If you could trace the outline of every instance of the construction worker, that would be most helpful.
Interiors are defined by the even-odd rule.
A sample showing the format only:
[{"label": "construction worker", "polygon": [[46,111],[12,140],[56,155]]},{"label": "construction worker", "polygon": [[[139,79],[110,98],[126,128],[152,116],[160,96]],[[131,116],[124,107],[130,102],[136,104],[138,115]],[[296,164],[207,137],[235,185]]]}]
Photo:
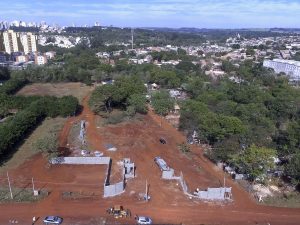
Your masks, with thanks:
[{"label": "construction worker", "polygon": [[34,216],[32,219],[32,225],[34,225],[36,221],[36,217]]}]

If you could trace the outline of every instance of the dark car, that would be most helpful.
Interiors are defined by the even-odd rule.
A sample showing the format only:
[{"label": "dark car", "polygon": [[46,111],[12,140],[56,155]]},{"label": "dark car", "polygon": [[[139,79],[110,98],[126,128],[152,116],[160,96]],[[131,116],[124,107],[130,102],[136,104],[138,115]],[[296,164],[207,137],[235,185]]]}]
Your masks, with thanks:
[{"label": "dark car", "polygon": [[159,140],[161,144],[166,144],[166,140],[164,138],[160,138]]}]

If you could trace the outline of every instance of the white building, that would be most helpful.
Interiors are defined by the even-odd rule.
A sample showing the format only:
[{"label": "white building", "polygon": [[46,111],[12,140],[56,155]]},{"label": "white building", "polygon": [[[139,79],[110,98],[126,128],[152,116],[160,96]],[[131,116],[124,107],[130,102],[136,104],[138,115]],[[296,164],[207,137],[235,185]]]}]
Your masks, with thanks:
[{"label": "white building", "polygon": [[47,59],[51,59],[55,57],[56,53],[57,52],[51,51],[47,52],[45,54],[47,58]]},{"label": "white building", "polygon": [[12,31],[14,30],[9,30],[4,32],[3,33],[3,38],[5,53],[6,51],[9,55],[10,54],[14,52],[23,52],[26,54],[34,52],[38,51],[37,50],[36,36],[31,33],[19,33]]},{"label": "white building", "polygon": [[263,65],[265,67],[275,69],[273,70],[277,73],[281,73],[281,72],[285,73],[289,77],[291,81],[300,81],[300,62],[292,60],[287,60],[276,59],[272,60],[264,60]]},{"label": "white building", "polygon": [[47,57],[44,55],[36,55],[35,58],[35,64],[38,65],[43,65],[47,63]]},{"label": "white building", "polygon": [[8,30],[3,33],[3,37],[5,50],[8,54],[10,54],[14,52],[18,52],[19,50],[18,42],[18,38],[17,33],[16,33],[12,30]]},{"label": "white building", "polygon": [[21,55],[16,57],[16,62],[21,63],[28,62],[28,56],[24,55]]},{"label": "white building", "polygon": [[23,46],[24,52],[26,54],[33,52],[36,52],[37,51],[36,36],[31,33],[25,33],[20,35],[20,39]]}]

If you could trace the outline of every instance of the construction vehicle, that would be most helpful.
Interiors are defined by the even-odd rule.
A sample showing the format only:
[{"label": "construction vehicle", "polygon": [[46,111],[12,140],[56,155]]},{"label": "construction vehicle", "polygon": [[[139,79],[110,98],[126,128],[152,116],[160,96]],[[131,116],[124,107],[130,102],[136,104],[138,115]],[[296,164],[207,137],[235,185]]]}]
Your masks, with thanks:
[{"label": "construction vehicle", "polygon": [[114,218],[118,218],[127,217],[131,217],[131,211],[128,209],[125,210],[123,206],[119,205],[116,205],[112,207],[111,206],[108,210],[107,208],[107,213],[114,216]]}]

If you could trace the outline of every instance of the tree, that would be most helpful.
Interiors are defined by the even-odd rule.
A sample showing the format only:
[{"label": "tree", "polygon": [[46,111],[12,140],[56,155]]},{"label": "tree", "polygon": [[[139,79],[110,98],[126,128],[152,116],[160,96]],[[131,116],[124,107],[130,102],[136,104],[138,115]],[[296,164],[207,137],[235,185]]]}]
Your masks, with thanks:
[{"label": "tree", "polygon": [[231,47],[234,49],[240,49],[240,45],[238,44],[233,44]]},{"label": "tree", "polygon": [[188,61],[182,61],[174,67],[177,69],[182,70],[186,72],[192,71],[197,69],[196,68],[196,67],[192,62]]},{"label": "tree", "polygon": [[222,70],[223,70],[227,73],[228,73],[232,72],[236,70],[236,68],[231,62],[227,61],[222,61],[222,67],[221,65]]},{"label": "tree", "polygon": [[174,100],[172,99],[167,91],[162,90],[162,91],[155,92],[152,96],[151,101],[151,103],[156,113],[162,116],[164,116],[168,114],[170,110],[174,109]]},{"label": "tree", "polygon": [[140,113],[144,114],[148,112],[146,103],[147,99],[146,99],[145,95],[137,94],[132,94],[128,99],[128,105],[132,107],[133,107],[134,111]]},{"label": "tree", "polygon": [[0,82],[2,80],[6,80],[10,78],[10,73],[8,69],[9,68],[4,67],[0,67]]},{"label": "tree", "polygon": [[255,52],[255,51],[252,47],[248,47],[246,51],[246,55],[254,56]]},{"label": "tree", "polygon": [[229,116],[225,116],[221,114],[217,114],[211,111],[208,106],[201,102],[193,100],[188,100],[183,103],[181,108],[180,127],[182,129],[186,129],[190,132],[194,130],[198,131],[201,141],[206,141],[213,144],[220,141],[233,135],[243,134],[245,132],[245,128],[243,124],[237,117]]},{"label": "tree", "polygon": [[59,147],[58,143],[58,139],[56,135],[57,134],[49,134],[48,136],[43,138],[39,139],[34,143],[33,144],[34,149],[35,149],[40,152],[45,153],[50,157],[57,157],[59,154],[58,147]]},{"label": "tree", "polygon": [[300,52],[299,51],[297,52],[296,53],[293,57],[294,60],[299,61],[300,61]]},{"label": "tree", "polygon": [[110,112],[112,108],[113,94],[115,90],[115,86],[107,84],[96,88],[93,92],[89,100],[89,104],[90,106],[93,111],[98,113],[101,111],[103,111]]},{"label": "tree", "polygon": [[186,55],[187,54],[186,50],[182,49],[183,48],[178,48],[177,52],[179,56],[180,55]]},{"label": "tree", "polygon": [[158,69],[151,71],[151,82],[154,82],[159,84],[162,86],[169,88],[179,87],[180,85],[180,79],[174,71]]},{"label": "tree", "polygon": [[286,175],[290,176],[293,180],[293,182],[297,184],[300,183],[300,152],[299,152],[293,156],[290,161],[286,166],[285,171]]},{"label": "tree", "polygon": [[268,148],[264,147],[260,147],[253,145],[252,145],[243,152],[242,153],[233,155],[233,162],[240,170],[249,175],[250,179],[253,181],[257,178],[261,176],[266,174],[267,171],[275,167],[274,158],[275,156],[276,158],[276,151],[273,149]]},{"label": "tree", "polygon": [[[114,84],[107,84],[96,88],[93,92],[89,101],[89,104],[92,110],[97,113],[102,112],[100,111],[111,112],[114,106],[120,109],[124,109],[128,106],[130,106],[129,101],[132,103],[136,110],[140,112],[145,112],[145,109],[143,107],[145,102],[143,96],[145,95],[146,89],[142,81],[138,77],[132,76],[125,77],[121,77],[115,80]],[[133,95],[136,95],[131,98],[129,98]]]}]

